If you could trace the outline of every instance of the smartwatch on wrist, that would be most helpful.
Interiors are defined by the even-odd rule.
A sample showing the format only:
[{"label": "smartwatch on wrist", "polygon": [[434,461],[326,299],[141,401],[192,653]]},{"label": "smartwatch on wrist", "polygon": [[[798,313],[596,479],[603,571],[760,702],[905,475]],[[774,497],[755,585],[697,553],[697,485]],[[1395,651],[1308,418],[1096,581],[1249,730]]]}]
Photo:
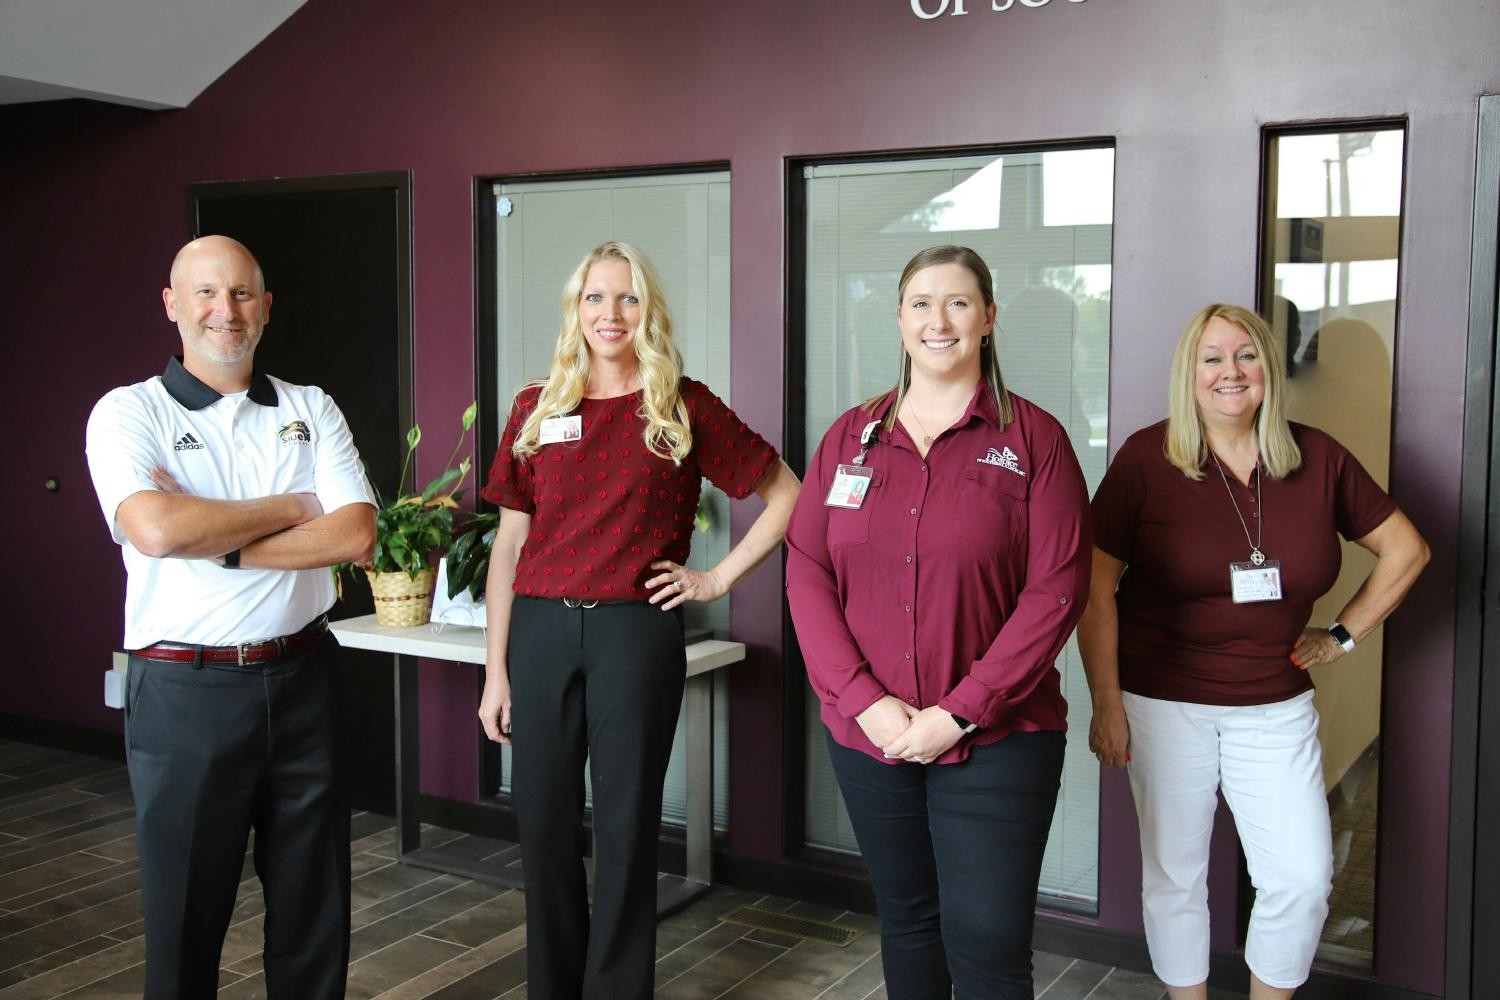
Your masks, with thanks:
[{"label": "smartwatch on wrist", "polygon": [[1346,653],[1351,652],[1355,649],[1356,643],[1352,636],[1345,626],[1339,623],[1335,623],[1327,629],[1329,634],[1343,649]]},{"label": "smartwatch on wrist", "polygon": [[236,569],[240,568],[240,562],[241,552],[238,548],[223,555],[223,568],[230,569]]},{"label": "smartwatch on wrist", "polygon": [[970,721],[956,714],[950,713],[955,723],[966,735],[974,732],[979,728],[977,724]]}]

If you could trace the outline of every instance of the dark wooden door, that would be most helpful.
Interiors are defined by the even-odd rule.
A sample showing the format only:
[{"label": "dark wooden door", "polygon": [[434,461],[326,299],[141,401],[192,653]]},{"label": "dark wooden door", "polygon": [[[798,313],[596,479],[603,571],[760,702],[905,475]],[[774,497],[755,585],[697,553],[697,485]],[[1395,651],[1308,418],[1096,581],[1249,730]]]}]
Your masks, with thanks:
[{"label": "dark wooden door", "polygon": [[[290,382],[318,385],[330,393],[346,417],[373,484],[387,494],[397,487],[405,429],[410,423],[409,179],[405,173],[202,185],[194,186],[195,235],[225,234],[243,242],[260,260],[273,299],[271,317],[257,352],[258,367]],[[345,649],[343,656],[346,720],[351,761],[351,794],[355,807],[390,814],[394,812],[394,662],[390,655]],[[369,613],[374,609],[362,577],[353,587],[345,582],[343,599],[331,613],[335,619]]]}]

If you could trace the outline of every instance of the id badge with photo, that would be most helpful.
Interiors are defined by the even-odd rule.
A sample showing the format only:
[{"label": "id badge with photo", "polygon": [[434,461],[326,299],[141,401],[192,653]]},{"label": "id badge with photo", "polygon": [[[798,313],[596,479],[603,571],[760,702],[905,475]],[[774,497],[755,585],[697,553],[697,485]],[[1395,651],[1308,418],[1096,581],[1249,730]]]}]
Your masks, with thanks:
[{"label": "id badge with photo", "polygon": [[873,473],[873,469],[860,465],[844,464],[838,466],[834,480],[825,500],[825,505],[850,509],[859,509],[867,495]]},{"label": "id badge with photo", "polygon": [[556,416],[544,419],[539,427],[539,444],[545,445],[579,440],[581,436],[581,415]]},{"label": "id badge with photo", "polygon": [[1230,575],[1232,599],[1235,604],[1282,600],[1282,592],[1279,560],[1266,560],[1258,565],[1252,562],[1234,562],[1230,564]]}]

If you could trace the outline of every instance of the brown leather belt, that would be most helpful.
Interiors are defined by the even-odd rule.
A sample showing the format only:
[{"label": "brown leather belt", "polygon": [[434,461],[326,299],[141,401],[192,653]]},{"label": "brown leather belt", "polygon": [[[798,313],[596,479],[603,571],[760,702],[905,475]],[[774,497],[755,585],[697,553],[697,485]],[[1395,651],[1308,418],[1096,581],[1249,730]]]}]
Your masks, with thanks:
[{"label": "brown leather belt", "polygon": [[291,654],[310,648],[328,631],[327,615],[321,615],[302,630],[289,635],[228,646],[206,646],[169,642],[160,642],[144,648],[128,651],[131,655],[150,660],[170,662],[234,663],[240,665],[269,663]]}]

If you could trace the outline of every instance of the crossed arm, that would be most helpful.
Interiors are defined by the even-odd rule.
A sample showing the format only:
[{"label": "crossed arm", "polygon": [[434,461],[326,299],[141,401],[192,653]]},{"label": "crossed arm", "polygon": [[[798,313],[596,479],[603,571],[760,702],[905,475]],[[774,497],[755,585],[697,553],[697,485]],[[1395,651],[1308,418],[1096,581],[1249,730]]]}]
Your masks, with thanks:
[{"label": "crossed arm", "polygon": [[115,514],[119,525],[132,546],[145,555],[157,558],[216,558],[239,548],[241,566],[287,570],[318,568],[342,562],[364,562],[370,558],[374,542],[375,510],[368,503],[353,503],[326,514],[313,493],[289,493],[244,500],[207,499],[186,493],[170,474],[158,466],[150,474],[159,491],[142,490],[122,500]]}]

